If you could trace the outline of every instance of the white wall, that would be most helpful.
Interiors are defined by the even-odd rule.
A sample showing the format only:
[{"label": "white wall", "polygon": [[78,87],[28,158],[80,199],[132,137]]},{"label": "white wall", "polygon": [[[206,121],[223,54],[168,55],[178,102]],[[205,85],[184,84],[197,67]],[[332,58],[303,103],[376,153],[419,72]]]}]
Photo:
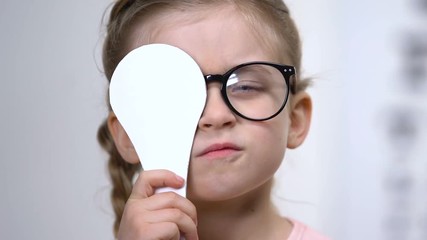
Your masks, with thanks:
[{"label": "white wall", "polygon": [[[311,134],[302,148],[289,152],[285,163],[277,175],[276,200],[284,213],[307,223],[337,239],[426,239],[427,207],[425,203],[427,180],[425,172],[426,167],[427,115],[427,75],[422,75],[410,88],[404,69],[420,64],[422,69],[427,69],[426,57],[407,57],[402,50],[405,46],[416,46],[405,37],[415,32],[423,38],[426,34],[427,8],[410,6],[426,0],[388,1],[288,0],[289,5],[301,30],[304,46],[304,75],[314,77],[314,86],[310,89],[315,101]],[[106,172],[106,156],[100,149],[95,138],[97,127],[106,114],[104,99],[106,87],[100,68],[101,18],[110,1],[21,1],[3,0],[0,10],[0,70],[1,74],[0,101],[0,149],[2,156],[0,163],[0,239],[112,239],[111,228],[113,218],[109,202],[108,178]],[[406,223],[408,228],[401,224],[393,227],[392,221]],[[411,113],[394,113],[401,108]]]},{"label": "white wall", "polygon": [[96,131],[101,120],[105,115],[104,99],[105,85],[102,75],[97,66],[101,17],[109,1],[24,1],[2,0],[0,10],[0,66],[1,70],[0,105],[0,150],[2,157],[0,164],[0,239],[8,240],[21,239],[112,239],[111,228],[112,220],[107,188],[109,184],[106,173],[105,158],[96,141]]}]

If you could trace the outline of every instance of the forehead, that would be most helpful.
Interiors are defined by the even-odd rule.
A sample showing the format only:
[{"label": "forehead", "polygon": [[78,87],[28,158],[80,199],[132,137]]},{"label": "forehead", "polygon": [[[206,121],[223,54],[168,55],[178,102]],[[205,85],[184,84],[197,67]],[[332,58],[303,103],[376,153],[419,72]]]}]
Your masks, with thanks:
[{"label": "forehead", "polygon": [[128,50],[131,50],[142,45],[153,43],[165,43],[179,47],[191,55],[199,63],[212,63],[216,61],[205,58],[218,58],[227,63],[225,65],[231,66],[239,64],[245,61],[263,61],[282,62],[283,56],[279,56],[276,41],[272,39],[266,28],[260,28],[248,21],[247,16],[235,7],[231,5],[221,5],[208,8],[196,8],[185,10],[175,10],[171,9],[153,14],[148,17],[142,18],[136,21],[131,31],[130,41],[128,43]]}]

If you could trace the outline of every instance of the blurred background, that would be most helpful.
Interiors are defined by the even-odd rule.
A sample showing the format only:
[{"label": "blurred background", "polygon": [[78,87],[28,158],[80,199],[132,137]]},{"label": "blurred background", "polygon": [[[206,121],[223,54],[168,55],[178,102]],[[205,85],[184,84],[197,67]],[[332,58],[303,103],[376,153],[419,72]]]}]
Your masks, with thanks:
[{"label": "blurred background", "polygon": [[[427,240],[427,69],[427,0],[388,1],[288,0],[288,4],[300,29],[304,48],[304,75],[314,79],[314,84],[309,90],[313,97],[315,107],[311,132],[305,144],[297,150],[289,151],[277,176],[274,194],[276,202],[283,213],[306,223],[336,239],[349,240],[363,239],[376,240]],[[112,235],[113,214],[109,200],[109,181],[106,168],[107,156],[99,147],[96,140],[96,129],[107,114],[105,99],[107,85],[102,73],[100,57],[104,28],[102,21],[105,10],[111,2],[106,0],[76,1],[22,1],[2,0],[0,11],[0,80],[0,150],[2,157],[0,164],[0,239],[114,239]]]}]

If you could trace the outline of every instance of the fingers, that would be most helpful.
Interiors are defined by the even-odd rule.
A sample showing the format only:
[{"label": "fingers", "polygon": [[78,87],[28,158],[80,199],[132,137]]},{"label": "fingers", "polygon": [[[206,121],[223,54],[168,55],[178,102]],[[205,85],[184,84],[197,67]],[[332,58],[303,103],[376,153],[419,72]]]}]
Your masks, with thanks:
[{"label": "fingers", "polygon": [[[171,222],[160,222],[162,223],[152,224],[150,227],[149,231],[145,232],[139,236],[143,236],[143,238],[138,238],[141,239],[168,239],[179,240],[180,238],[180,233],[179,229],[177,225]],[[163,233],[161,235],[161,237],[159,233]],[[185,240],[189,240],[191,239],[187,239]]]},{"label": "fingers", "polygon": [[178,195],[172,192],[164,192],[166,193],[161,193],[153,195],[150,199],[150,201],[144,201],[144,208],[150,211],[154,211],[163,209],[167,208],[174,209],[180,209],[183,213],[187,215],[192,219],[195,224],[197,224],[196,208],[189,200]]},{"label": "fingers", "polygon": [[126,204],[119,230],[118,236],[120,240],[143,239],[180,239],[181,234],[188,240],[198,240],[197,229],[197,216],[195,206],[187,199],[173,192],[158,193],[154,194],[156,189],[165,187],[176,188],[180,188],[184,186],[184,180],[168,170],[154,170],[152,171],[143,171],[138,178],[133,188],[131,195]]},{"label": "fingers", "polygon": [[[167,230],[172,232],[178,230],[182,233],[183,233],[187,240],[197,239],[197,227],[193,219],[189,216],[178,209],[163,209],[151,213],[154,213],[145,215],[145,221],[149,222],[154,226],[165,223],[171,223],[177,227],[177,229],[172,226],[167,226],[170,228]],[[173,235],[170,232],[168,235]]]},{"label": "fingers", "polygon": [[170,171],[166,170],[154,170],[150,171],[142,171],[135,184],[129,199],[140,199],[149,197],[153,195],[156,188],[169,187],[178,189],[184,186],[184,179]]}]

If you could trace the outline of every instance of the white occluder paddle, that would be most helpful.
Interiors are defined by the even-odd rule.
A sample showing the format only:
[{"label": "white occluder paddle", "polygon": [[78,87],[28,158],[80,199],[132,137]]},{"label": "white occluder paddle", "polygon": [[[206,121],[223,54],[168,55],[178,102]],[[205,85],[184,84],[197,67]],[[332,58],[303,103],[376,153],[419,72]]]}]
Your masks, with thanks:
[{"label": "white occluder paddle", "polygon": [[[119,121],[127,133],[135,148],[144,170],[163,169],[170,170],[187,180],[188,169],[192,145],[198,122],[206,102],[206,87],[203,75],[197,63],[186,53],[179,48],[164,44],[148,44],[129,52],[118,65],[112,77],[109,90],[111,106]],[[182,196],[186,197],[186,186],[181,189],[159,189],[159,191],[174,191]]]}]

